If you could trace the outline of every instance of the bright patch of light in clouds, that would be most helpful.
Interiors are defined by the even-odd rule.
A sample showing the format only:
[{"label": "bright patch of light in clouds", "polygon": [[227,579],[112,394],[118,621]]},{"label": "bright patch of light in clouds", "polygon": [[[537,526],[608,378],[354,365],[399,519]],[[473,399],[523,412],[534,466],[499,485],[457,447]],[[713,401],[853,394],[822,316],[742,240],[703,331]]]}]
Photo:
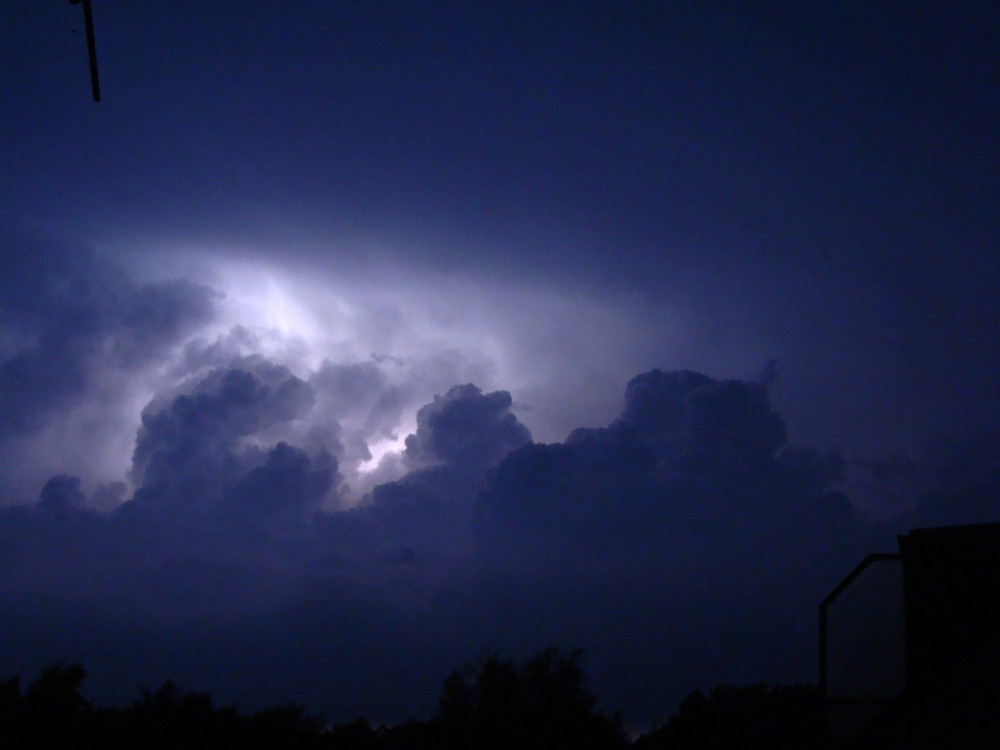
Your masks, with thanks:
[{"label": "bright patch of light in clouds", "polygon": [[369,444],[369,448],[372,458],[366,461],[360,462],[357,467],[358,474],[368,474],[377,469],[385,458],[389,455],[394,454],[401,454],[405,449],[406,431],[400,431],[396,438],[390,438],[373,441]]},{"label": "bright patch of light in clouds", "polygon": [[[176,349],[172,360],[145,374],[142,391],[164,395],[182,392],[188,379],[202,377],[208,368],[228,366],[233,356],[261,355],[308,381],[330,367],[359,368],[379,382],[377,395],[363,389],[344,399],[319,395],[315,406],[302,418],[256,437],[265,443],[284,440],[316,450],[324,446],[338,454],[341,472],[359,493],[403,470],[399,460],[406,436],[416,429],[416,411],[455,384],[473,383],[484,391],[503,389],[511,392],[517,414],[539,442],[561,441],[573,427],[606,425],[620,410],[622,389],[632,374],[658,366],[670,366],[672,357],[682,350],[687,322],[677,309],[650,312],[650,304],[621,293],[614,297],[536,282],[514,282],[407,268],[382,258],[354,265],[333,252],[319,263],[279,252],[231,252],[185,246],[125,260],[139,281],[183,277],[218,291],[217,316]],[[131,418],[119,445],[134,439],[140,410],[130,403]],[[191,351],[213,354],[192,358]],[[650,351],[663,353],[651,360]]]}]

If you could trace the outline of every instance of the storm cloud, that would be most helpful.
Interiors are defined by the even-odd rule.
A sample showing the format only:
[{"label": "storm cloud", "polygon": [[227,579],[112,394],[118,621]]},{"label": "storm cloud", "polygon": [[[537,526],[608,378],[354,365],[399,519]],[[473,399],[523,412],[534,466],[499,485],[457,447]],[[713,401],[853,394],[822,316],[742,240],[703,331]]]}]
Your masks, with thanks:
[{"label": "storm cloud", "polygon": [[[152,665],[168,664],[172,675],[257,705],[293,694],[347,717],[352,710],[396,719],[430,709],[420,696],[433,695],[433,680],[451,663],[488,646],[522,654],[551,642],[586,647],[605,700],[642,715],[664,715],[673,700],[699,683],[760,679],[809,679],[815,600],[866,549],[871,526],[835,487],[843,478],[844,460],[835,453],[788,445],[783,421],[770,406],[766,384],[718,379],[690,371],[649,371],[628,382],[621,414],[606,427],[575,429],[563,443],[534,444],[504,391],[485,393],[472,384],[456,385],[421,407],[397,459],[402,476],[345,505],[335,439],[330,449],[262,439],[269,435],[337,435],[294,428],[323,404],[331,412],[316,421],[335,426],[353,410],[372,415],[391,388],[374,363],[326,364],[304,381],[279,364],[255,355],[190,377],[146,405],[136,436],[130,479],[135,491],[107,514],[93,511],[75,476],[53,476],[35,504],[8,507],[0,520],[5,541],[3,607],[8,615],[5,634],[27,644],[7,668],[26,668],[49,647],[118,674],[107,686],[110,695],[151,676]],[[122,632],[134,661],[102,654],[102,632]],[[235,668],[267,676],[256,690],[225,688]],[[292,663],[262,662],[249,644],[268,642]],[[25,628],[53,617],[73,620],[32,637]],[[404,680],[394,666],[420,652],[420,665]],[[309,661],[292,655],[293,643],[306,644]],[[42,612],[30,612],[39,595],[53,602]],[[748,640],[762,645],[751,654],[738,649]],[[365,700],[336,700],[346,690]]]},{"label": "storm cloud", "polygon": [[[690,688],[724,682],[812,679],[815,603],[864,553],[891,545],[893,529],[942,520],[981,520],[995,512],[995,443],[988,435],[944,443],[920,458],[845,456],[837,450],[796,445],[771,399],[780,368],[770,364],[761,380],[719,379],[691,370],[648,369],[626,382],[618,414],[602,426],[579,426],[560,442],[535,442],[524,419],[549,409],[535,383],[530,406],[509,391],[483,389],[469,378],[484,377],[491,386],[505,370],[472,346],[368,353],[233,316],[240,305],[212,288],[182,280],[132,281],[125,271],[87,251],[11,234],[27,285],[6,290],[4,378],[31,380],[30,400],[8,398],[4,437],[36,471],[34,499],[9,491],[0,515],[3,635],[21,646],[0,667],[30,673],[55,656],[84,660],[110,700],[167,675],[255,706],[298,698],[345,719],[364,712],[390,721],[429,712],[437,681],[453,666],[489,648],[524,655],[553,644],[586,649],[596,688],[610,708],[661,719]],[[47,435],[97,414],[95,436],[117,433],[123,460],[82,477],[45,455]],[[299,311],[280,295],[266,303],[286,316],[324,315],[322,306]],[[555,398],[578,392],[569,375],[546,386]],[[237,676],[253,673],[253,687]]]}]

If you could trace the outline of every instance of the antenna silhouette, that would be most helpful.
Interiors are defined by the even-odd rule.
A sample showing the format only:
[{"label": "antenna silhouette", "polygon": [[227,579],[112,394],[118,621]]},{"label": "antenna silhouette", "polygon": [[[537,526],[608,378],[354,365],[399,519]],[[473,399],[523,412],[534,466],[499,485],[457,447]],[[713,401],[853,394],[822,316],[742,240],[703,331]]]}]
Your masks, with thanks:
[{"label": "antenna silhouette", "polygon": [[87,42],[93,98],[95,102],[100,102],[100,89],[97,64],[96,47],[91,4],[91,0],[70,0],[70,4],[83,4],[84,18]]}]

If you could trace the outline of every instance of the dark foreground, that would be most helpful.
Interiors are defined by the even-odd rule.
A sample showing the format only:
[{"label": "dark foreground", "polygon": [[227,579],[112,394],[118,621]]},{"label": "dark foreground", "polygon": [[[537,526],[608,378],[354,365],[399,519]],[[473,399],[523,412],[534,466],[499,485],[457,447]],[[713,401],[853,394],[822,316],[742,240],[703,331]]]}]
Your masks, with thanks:
[{"label": "dark foreground", "polygon": [[365,719],[331,726],[296,703],[246,714],[233,707],[217,707],[208,694],[181,690],[169,681],[153,692],[142,688],[139,698],[124,708],[97,707],[80,695],[86,672],[80,665],[53,665],[23,689],[17,676],[0,684],[0,748],[142,748],[146,749],[253,748],[309,749],[499,748],[643,748],[821,748],[824,730],[821,707],[813,687],[718,687],[706,695],[696,691],[685,700],[668,723],[630,740],[619,716],[609,716],[595,709],[596,698],[588,692],[579,661],[581,652],[563,653],[551,648],[520,664],[494,656],[454,672],[444,681],[436,716],[388,727],[374,727]]}]

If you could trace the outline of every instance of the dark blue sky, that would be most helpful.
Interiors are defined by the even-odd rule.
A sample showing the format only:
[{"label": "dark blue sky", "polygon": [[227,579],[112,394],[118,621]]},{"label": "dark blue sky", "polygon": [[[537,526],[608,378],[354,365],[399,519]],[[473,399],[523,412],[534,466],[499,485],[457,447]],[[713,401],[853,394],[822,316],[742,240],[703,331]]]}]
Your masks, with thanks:
[{"label": "dark blue sky", "polygon": [[[88,626],[51,637],[67,653],[94,654],[109,622],[135,643],[131,675],[184,661],[193,679],[224,681],[250,662],[230,649],[210,674],[152,644],[161,627],[211,653],[217,638],[196,626],[211,608],[204,580],[219,586],[221,619],[252,611],[240,639],[273,638],[289,651],[289,691],[308,685],[309,663],[292,645],[345,600],[352,622],[336,647],[379,675],[362,657],[394,623],[404,645],[434,655],[412,669],[430,679],[486,644],[527,648],[565,639],[593,650],[601,695],[648,719],[684,690],[711,679],[811,679],[811,613],[776,604],[785,585],[803,607],[820,600],[838,567],[792,581],[771,558],[776,538],[798,539],[791,560],[846,559],[870,542],[871,523],[992,519],[997,511],[979,499],[995,479],[999,321],[1000,11],[989,2],[938,3],[366,2],[94,2],[103,101],[91,102],[81,10],[64,2],[15,0],[2,26],[2,253],[0,505],[31,505],[6,517],[10,566],[49,555],[49,563],[3,590],[9,612],[58,589],[58,607],[87,609]],[[797,623],[800,652],[771,662],[746,656],[789,634],[718,626],[721,602],[699,594],[752,559],[766,585],[733,622]],[[316,556],[288,559],[276,540],[260,554],[257,594],[239,588],[254,577],[225,553],[286,501],[295,514],[322,513],[306,526]],[[64,550],[46,512],[65,506],[83,514],[80,549]],[[656,379],[622,407],[626,382],[653,369],[702,371],[712,380]],[[387,719],[417,708],[425,685],[417,679],[377,705]],[[389,593],[401,547],[421,562],[397,593]],[[664,620],[686,647],[649,661]],[[519,589],[531,616],[519,627],[498,602]],[[215,530],[180,546],[195,507]],[[10,666],[46,658],[54,646],[39,637]],[[736,546],[726,525],[748,508],[746,544]],[[188,584],[193,612],[165,613]],[[650,689],[655,669],[677,672],[668,688]],[[40,488],[58,473],[82,478],[60,480],[37,507]],[[69,580],[84,560],[100,583]],[[362,515],[371,539],[339,527]],[[528,433],[540,446],[503,459]],[[151,528],[163,529],[150,549],[132,549]],[[546,545],[565,553],[558,564],[535,553]],[[331,703],[336,681],[307,699]],[[692,559],[703,563],[682,582],[675,573]],[[390,696],[374,676],[362,693]],[[134,619],[115,608],[137,596]],[[714,621],[719,641],[696,635]],[[112,568],[96,551],[118,549]],[[654,581],[664,599],[642,598]]]}]

